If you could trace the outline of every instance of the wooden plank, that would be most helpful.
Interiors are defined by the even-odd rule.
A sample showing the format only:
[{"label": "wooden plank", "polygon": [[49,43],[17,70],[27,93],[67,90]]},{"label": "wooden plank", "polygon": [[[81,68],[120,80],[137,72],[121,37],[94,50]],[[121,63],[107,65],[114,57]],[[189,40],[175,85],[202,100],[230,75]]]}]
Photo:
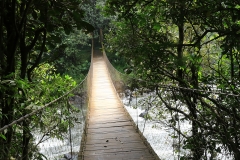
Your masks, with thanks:
[{"label": "wooden plank", "polygon": [[115,123],[124,122],[128,122],[132,123],[132,122],[126,119],[112,119],[104,120],[104,119],[100,121],[97,121],[97,122],[93,120],[90,119],[88,122],[89,126],[93,124],[100,124]]},{"label": "wooden plank", "polygon": [[100,109],[95,109],[89,110],[92,112],[88,114],[91,115],[91,114],[98,115],[102,115],[102,114],[114,116],[115,115],[124,114],[125,116],[125,110],[124,112],[123,108],[117,108],[118,110],[119,111],[115,110],[111,109],[113,108],[104,108]]},{"label": "wooden plank", "polygon": [[[90,141],[86,143],[86,145],[91,144],[105,144],[108,139],[108,141],[111,140],[115,140],[116,138],[120,141],[118,142],[125,143],[131,143],[129,142],[133,143],[142,142],[142,141],[139,136],[135,136],[123,137],[116,137],[116,135],[114,136],[113,134],[112,137],[105,137],[103,134],[102,137],[103,138],[97,137],[92,136],[97,134],[89,134],[89,137],[88,135],[87,140]],[[99,137],[102,134],[98,134]]]},{"label": "wooden plank", "polygon": [[88,121],[88,125],[95,124],[99,124],[103,123],[101,124],[111,123],[122,122],[126,122],[130,120],[122,119],[99,119],[98,121],[92,120],[91,119]]},{"label": "wooden plank", "polygon": [[106,153],[107,155],[107,153],[120,152],[118,151],[123,152],[127,152],[138,151],[142,151],[147,150],[147,148],[143,146],[145,145],[139,144],[136,146],[132,145],[132,146],[129,144],[125,144],[127,145],[111,145],[107,146],[109,145],[97,146],[89,146],[85,148],[85,152],[86,154],[84,155],[93,155]]},{"label": "wooden plank", "polygon": [[122,160],[120,159],[126,160],[130,160],[128,159],[135,160],[135,159],[142,160],[153,160],[154,158],[149,154],[147,153],[149,152],[142,152],[137,151],[133,152],[119,152],[103,154],[93,155],[86,155],[84,156],[84,160],[95,160],[93,159],[102,160]]},{"label": "wooden plank", "polygon": [[147,147],[142,144],[141,142],[131,143],[127,143],[111,142],[110,141],[107,143],[97,144],[93,144],[91,145],[87,144],[85,148],[85,151],[90,151],[105,150],[118,149],[122,151],[125,150],[129,151],[140,150],[147,150]]},{"label": "wooden plank", "polygon": [[128,121],[123,122],[122,120],[121,122],[107,123],[90,123],[92,124],[88,126],[88,129],[92,129],[105,128],[122,127],[120,126],[132,126],[132,123]]},{"label": "wooden plank", "polygon": [[98,139],[100,140],[102,139],[104,143],[104,140],[113,139],[120,139],[122,141],[127,141],[131,139],[123,139],[125,138],[132,137],[130,138],[134,137],[138,137],[140,135],[136,132],[131,132],[127,134],[118,134],[118,135],[110,133],[102,133],[104,134],[96,133],[98,134],[94,133],[90,133],[88,134],[92,136],[87,136],[87,139],[98,140]]},{"label": "wooden plank", "polygon": [[105,117],[106,121],[108,119],[125,119],[126,117],[126,115],[122,113],[123,114],[111,114],[113,115],[109,114],[107,115],[95,114],[92,113],[88,114],[88,117],[90,117],[97,122],[99,119],[104,119]]},{"label": "wooden plank", "polygon": [[101,57],[93,58],[93,66],[92,93],[92,97],[89,98],[90,100],[89,104],[90,108],[87,116],[88,120],[86,131],[87,134],[85,138],[85,142],[83,148],[83,160],[118,160],[122,159],[127,160],[131,159],[132,160],[142,159],[145,160],[153,160],[154,156],[150,153],[148,149],[144,144],[140,136],[136,131],[131,121],[124,110],[123,105],[118,98],[107,71],[106,65]]},{"label": "wooden plank", "polygon": [[106,154],[117,153],[121,152],[120,153],[124,154],[129,152],[142,155],[144,154],[145,155],[151,156],[151,155],[148,151],[147,149],[137,148],[133,149],[129,148],[124,149],[126,148],[108,148],[110,149],[92,150],[94,151],[85,150],[85,155],[101,155]]},{"label": "wooden plank", "polygon": [[130,132],[134,131],[134,128],[131,126],[116,126],[109,128],[105,128],[103,127],[99,129],[100,128],[88,128],[88,132],[93,132],[97,133],[100,132],[104,133],[115,132],[123,132],[123,134],[126,134],[126,132]]}]

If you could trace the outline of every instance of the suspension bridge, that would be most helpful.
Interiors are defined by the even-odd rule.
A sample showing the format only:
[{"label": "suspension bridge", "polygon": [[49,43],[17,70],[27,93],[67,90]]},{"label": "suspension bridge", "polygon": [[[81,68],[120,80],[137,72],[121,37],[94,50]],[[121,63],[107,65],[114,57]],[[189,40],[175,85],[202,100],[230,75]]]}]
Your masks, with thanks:
[{"label": "suspension bridge", "polygon": [[81,159],[88,160],[92,160],[96,159],[100,160],[125,159],[142,159],[151,160],[156,158],[153,154],[153,150],[146,145],[136,129],[129,115],[125,110],[123,105],[119,98],[115,88],[109,75],[108,68],[101,51],[95,50],[93,53],[92,69],[92,73],[91,94],[89,98],[89,104],[88,115],[86,123],[86,134],[83,140],[82,147],[80,154]]},{"label": "suspension bridge", "polygon": [[[48,127],[32,131],[35,143],[35,147],[30,148],[36,149],[39,146],[41,154],[47,159],[54,160],[109,160],[116,159],[137,160],[180,159],[181,155],[190,153],[182,148],[181,145],[185,135],[180,135],[179,131],[184,132],[189,132],[191,128],[189,121],[180,121],[181,115],[165,114],[165,121],[157,119],[154,123],[146,123],[146,119],[142,118],[142,122],[138,119],[139,115],[137,103],[136,106],[136,114],[133,116],[129,114],[127,107],[125,107],[119,95],[126,90],[125,86],[128,84],[128,76],[118,72],[111,64],[108,59],[104,50],[104,46],[100,49],[94,46],[94,40],[92,40],[91,64],[88,75],[81,83],[71,90],[60,97],[42,106],[32,106],[32,111],[7,125],[0,128],[0,134],[5,133],[14,127],[16,134],[21,134],[24,129],[20,124],[25,121],[31,122],[31,117],[35,116],[40,118],[38,120],[42,122],[46,121],[45,117],[52,116],[51,120]],[[185,90],[190,94],[194,94],[194,92],[202,92],[214,94],[230,95],[231,94],[205,90],[204,91],[178,87],[177,89],[173,84],[168,86],[163,86],[165,95],[171,95],[174,91]],[[75,127],[69,127],[69,130],[63,135],[64,139],[60,141],[51,137],[51,133],[56,132],[60,129],[59,124],[62,119],[68,119],[69,125]],[[36,159],[37,156],[26,153],[25,158],[20,158],[21,150],[13,150],[15,152],[10,153],[12,159]],[[68,110],[73,114],[66,117],[62,117],[62,113],[67,111],[64,105],[69,103],[78,108],[81,112],[70,111],[71,109],[68,104]],[[156,99],[156,95],[151,96],[152,93],[147,93],[148,104],[153,104]],[[25,147],[22,143],[13,139],[12,148],[19,146]],[[223,152],[217,156],[225,160],[229,156],[229,152]],[[185,110],[185,106],[171,101],[177,109]],[[55,108],[56,113],[49,112],[48,107]],[[169,121],[174,120],[176,126],[169,125]],[[165,110],[159,106],[154,111]],[[138,102],[136,93],[134,104]],[[7,159],[0,154],[0,159]],[[77,95],[72,100],[71,95]],[[234,97],[239,97],[239,95],[231,95]],[[150,110],[148,106],[146,111]],[[6,144],[0,144],[1,147]],[[29,126],[35,125],[30,123]],[[156,128],[152,128],[153,124]]]},{"label": "suspension bridge", "polygon": [[[120,81],[117,88],[112,77],[117,76],[113,74],[111,76],[111,70],[115,68],[109,68],[111,64],[108,60],[105,53],[99,49],[95,50],[92,44],[92,51],[91,66],[88,75],[84,81],[78,86],[57,99],[43,106],[39,106],[30,113],[16,120],[0,129],[0,133],[9,128],[26,120],[32,116],[44,113],[44,109],[57,103],[61,104],[70,93],[87,93],[87,112],[84,117],[85,121],[85,125],[83,133],[78,139],[81,139],[80,149],[78,153],[78,160],[110,160],[115,159],[150,160],[159,159],[155,152],[138,129],[131,117],[126,110],[116,90],[122,90],[122,84]],[[43,134],[38,143],[44,142],[47,134]],[[69,130],[70,138],[67,139],[73,144],[71,130]],[[65,156],[66,159],[75,159],[77,158],[71,155],[69,157]],[[55,150],[61,150],[59,146],[55,146]],[[70,154],[77,154],[73,152],[71,145]],[[47,157],[51,159],[57,159],[52,157]],[[49,142],[49,146],[51,146],[51,142]],[[82,107],[82,102],[80,102]]]}]

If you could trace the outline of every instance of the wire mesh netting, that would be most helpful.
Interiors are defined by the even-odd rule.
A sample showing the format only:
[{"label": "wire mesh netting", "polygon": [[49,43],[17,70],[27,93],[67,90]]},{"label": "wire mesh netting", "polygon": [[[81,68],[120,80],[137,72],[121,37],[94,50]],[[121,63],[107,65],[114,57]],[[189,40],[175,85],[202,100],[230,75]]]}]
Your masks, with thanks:
[{"label": "wire mesh netting", "polygon": [[[10,124],[2,128],[1,127],[1,132],[4,132],[11,127],[14,129],[10,154],[12,159],[22,159],[22,152],[21,148],[27,148],[22,142],[20,138],[27,130],[28,136],[28,151],[25,156],[29,159],[76,159],[80,148],[81,138],[84,129],[87,105],[87,81],[85,80],[75,88],[57,99],[43,106],[34,106],[28,107],[32,112],[14,121]],[[1,157],[0,155],[0,159],[6,159],[6,157]],[[23,123],[27,123],[27,125],[23,125]]]},{"label": "wire mesh netting", "polygon": [[237,115],[233,113],[236,111],[236,103],[239,103],[238,100],[239,95],[231,93],[231,90],[223,92],[223,91],[215,86],[199,86],[199,89],[181,87],[177,84],[160,84],[156,83],[152,86],[151,82],[146,82],[136,77],[132,78],[117,71],[108,60],[103,45],[103,50],[106,62],[114,85],[121,98],[124,105],[141,132],[142,133],[161,160],[190,159],[209,159],[226,160],[237,159],[239,151],[238,148],[239,139],[237,127],[239,127],[240,122]]},{"label": "wire mesh netting", "polygon": [[[65,160],[63,159],[72,160],[77,160],[82,155],[78,153],[81,151],[81,144],[83,140],[84,142],[85,126],[86,117],[87,115],[88,99],[91,95],[91,86],[93,66],[91,62],[91,65],[89,69],[89,72],[87,76],[83,82],[81,82],[80,86],[76,88],[73,92],[73,96],[71,96],[68,100],[71,106],[75,108],[69,115],[71,115],[71,118],[69,118],[69,127],[68,131],[63,134],[59,140],[59,137],[55,137],[53,138],[49,136],[48,135],[52,135],[52,133],[50,133],[46,136],[46,134],[41,134],[37,133],[36,136],[36,140],[38,140],[37,144],[39,144],[40,152],[48,159]],[[93,40],[92,38],[92,51],[91,55],[93,56],[94,49]]]},{"label": "wire mesh netting", "polygon": [[[68,130],[61,135],[61,139],[60,137],[52,137],[54,133],[53,134],[50,130],[44,133],[37,131],[34,132],[35,141],[39,147],[41,153],[48,159],[77,159],[80,147],[82,135],[84,131],[85,124],[85,120],[87,109],[87,84],[85,83],[79,90],[75,90],[74,92],[74,96],[70,97],[69,100],[70,105],[71,103],[72,109],[69,113],[69,117],[60,115],[62,111],[61,109],[57,110],[56,114],[60,114],[58,119],[54,119],[52,123],[56,123],[53,127],[61,128],[60,127],[65,124],[63,124],[59,123],[58,125],[57,121],[61,121],[63,118],[65,122],[67,118],[69,123],[64,125],[69,125]],[[60,105],[59,103],[58,108],[62,108],[61,103]],[[41,113],[44,114],[46,113]]]},{"label": "wire mesh netting", "polygon": [[[193,142],[196,146],[189,147],[188,144],[189,139],[193,139],[194,142],[195,134],[193,137],[193,121],[188,107],[185,102],[173,97],[180,94],[185,89],[168,87],[164,86],[160,89],[156,90],[151,90],[144,88],[133,88],[122,85],[122,92],[119,94],[125,107],[138,127],[139,129],[155,151],[159,158],[169,160],[179,159],[182,157],[191,158],[193,154],[191,148],[197,148],[202,154],[202,159],[221,159],[228,160],[233,159],[231,151],[223,143],[219,143],[210,133],[216,125],[215,122],[209,123],[205,118],[206,115],[201,113],[202,108],[197,109],[198,120],[207,128],[205,131],[199,129],[202,136],[202,143]],[[185,95],[191,98],[195,96],[196,91],[188,89],[184,92],[189,94]],[[216,94],[211,96],[219,100]],[[131,79],[127,79],[129,85]],[[132,83],[137,83],[134,79]],[[215,149],[210,148],[214,145]],[[234,95],[228,97],[234,98]],[[114,72],[113,68],[110,72]],[[115,74],[119,74],[116,70]],[[120,74],[118,78],[121,78]]]},{"label": "wire mesh netting", "polygon": [[[68,91],[61,96],[43,105],[36,105],[32,104],[26,107],[28,113],[23,114],[19,118],[0,128],[1,138],[5,139],[4,134],[12,132],[11,145],[6,147],[6,143],[0,144],[1,153],[0,154],[0,159],[19,159],[26,160],[24,159],[49,160],[74,160],[78,159],[78,155],[80,150],[82,138],[85,133],[85,123],[87,112],[88,98],[91,93],[92,66],[91,64],[88,74],[85,79],[74,88],[72,90]],[[3,149],[8,147],[9,151]],[[92,46],[92,53],[93,51],[93,44]],[[9,152],[7,154],[3,152]]]},{"label": "wire mesh netting", "polygon": [[[134,90],[132,98],[129,96],[122,98],[124,104],[129,113],[132,117],[134,121],[138,126],[139,130],[140,130],[156,152],[160,159],[171,160],[179,159],[182,157],[187,157],[191,158],[192,154],[191,150],[186,147],[186,142],[192,135],[192,122],[186,118],[184,114],[168,110],[166,106],[162,103],[160,98],[156,94],[155,92],[141,94],[140,92]],[[211,153],[207,145],[202,146],[198,146],[196,141],[196,146],[199,150],[203,150],[205,156],[201,159],[211,159],[214,155],[214,159],[223,159],[227,160],[233,159],[231,154],[225,146],[219,143],[217,146],[222,150],[219,152]],[[185,104],[184,104],[179,101],[174,101],[174,102],[169,99],[168,103],[177,110],[182,110],[185,114],[189,114],[188,110]],[[172,95],[171,91],[165,91],[163,95]],[[214,141],[214,137],[207,139],[209,141]]]}]

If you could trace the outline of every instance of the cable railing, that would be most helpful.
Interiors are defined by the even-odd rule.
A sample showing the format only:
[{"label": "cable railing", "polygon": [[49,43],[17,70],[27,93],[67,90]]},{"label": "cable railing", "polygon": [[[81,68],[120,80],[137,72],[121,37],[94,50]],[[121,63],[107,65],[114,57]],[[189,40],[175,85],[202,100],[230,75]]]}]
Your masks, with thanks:
[{"label": "cable railing", "polygon": [[[156,84],[156,88],[149,89],[144,86],[135,88],[130,86],[131,84],[138,83],[136,84],[144,83],[143,80],[130,78],[115,69],[108,60],[104,51],[103,51],[109,71],[112,75],[114,85],[126,109],[131,116],[137,127],[140,132],[156,153],[160,159],[179,160],[183,157],[187,158],[191,158],[193,155],[191,148],[187,145],[188,139],[195,139],[195,136],[192,136],[193,123],[195,123],[199,120],[202,124],[207,123],[202,127],[207,128],[205,132],[215,131],[214,126],[205,119],[206,114],[201,114],[202,110],[197,107],[196,112],[198,116],[198,120],[194,120],[186,104],[180,99],[185,96],[191,99],[199,95],[203,96],[202,102],[198,102],[199,104],[210,99],[213,106],[215,101],[220,101],[220,99],[233,98],[240,97],[238,94],[223,92],[214,88],[210,89],[197,89],[184,87],[180,87],[175,84]],[[227,160],[233,159],[232,153],[227,149],[223,143],[218,143],[214,144],[218,150],[211,151],[209,148],[214,146],[206,144],[198,144],[196,139],[194,143],[191,144],[197,145],[192,148],[201,148],[204,159],[215,158]],[[203,133],[203,139],[209,143],[215,143],[214,136],[208,133]],[[230,116],[232,110],[226,110],[224,108],[220,111],[226,115]],[[122,85],[115,85],[116,81]],[[138,87],[142,85],[134,85]],[[239,119],[237,123],[238,125]]]},{"label": "cable railing", "polygon": [[105,62],[106,62],[108,70],[110,74],[109,74],[113,84],[118,94],[119,92],[121,98],[121,94],[125,91],[132,80],[129,76],[129,75],[124,74],[115,69],[109,60],[105,52],[104,46],[102,40],[103,40],[102,36],[103,38],[102,30],[100,30],[100,39],[102,46],[103,57]]},{"label": "cable railing", "polygon": [[[170,83],[157,83],[147,86],[150,83],[135,77],[134,78],[121,73],[114,68],[107,58],[103,45],[102,44],[103,53],[108,69],[114,85],[126,109],[131,116],[138,129],[146,139],[160,159],[174,160],[187,159],[219,159],[228,160],[233,159],[238,156],[238,149],[236,149],[240,138],[238,130],[235,128],[240,128],[240,116],[236,113],[240,95],[234,92],[230,89],[219,89],[213,85],[205,86],[200,84],[198,88],[179,86],[178,84]],[[226,136],[229,139],[226,141]],[[101,30],[100,35],[102,36]]]},{"label": "cable railing", "polygon": [[[25,121],[28,121],[29,132],[31,135],[28,152],[25,156],[29,159],[39,159],[43,158],[51,160],[57,159],[65,157],[69,159],[77,156],[77,154],[80,148],[81,136],[83,132],[84,128],[86,113],[86,106],[88,94],[87,85],[87,77],[82,82],[73,89],[62,96],[42,106],[34,106],[28,107],[33,111],[25,115],[0,129],[0,132],[4,133],[10,127],[14,129],[12,143],[10,150],[9,156],[13,159],[22,159],[23,157],[21,148],[23,147],[22,142],[19,138],[23,133],[24,128],[21,124]],[[1,157],[4,154],[0,154],[0,158],[0,159],[4,159],[7,157]]]},{"label": "cable railing", "polygon": [[[172,160],[184,158],[194,158],[199,155],[206,159],[233,159],[233,155],[237,154],[239,134],[236,128],[240,127],[240,118],[238,112],[237,104],[239,95],[230,91],[224,92],[213,86],[194,88],[178,86],[177,84],[156,84],[150,89],[143,84],[148,83],[121,73],[114,68],[108,59],[102,43],[103,55],[114,86],[121,100],[147,145],[153,149],[160,159],[165,159]],[[28,128],[29,131],[29,149],[27,155],[28,159],[74,159],[81,158],[82,154],[81,143],[83,145],[87,134],[85,129],[88,103],[88,99],[91,98],[93,70],[92,61],[87,77],[77,86],[60,97],[42,106],[27,106],[32,111],[18,119],[13,121],[9,124],[0,128],[0,133],[3,133],[10,128],[13,129],[13,133],[11,151],[9,154],[11,159],[23,159],[21,151],[24,146],[19,138]],[[93,38],[92,40],[92,53],[91,62],[93,58],[94,48]],[[25,129],[22,124],[27,122],[29,127]],[[7,159],[4,157],[0,154],[0,159]],[[102,40],[102,33],[100,32],[100,40]],[[196,107],[191,111],[191,105]],[[223,142],[219,136],[220,134],[223,138]]]},{"label": "cable railing", "polygon": [[[92,94],[92,85],[93,69],[93,62],[94,46],[94,39],[92,38],[92,43],[91,58],[91,66],[90,66],[87,78],[87,82],[88,94],[88,101],[87,108],[88,108],[90,104],[90,100],[89,99],[91,98]],[[85,119],[84,128],[81,141],[80,145],[80,149],[78,153],[78,159],[83,159],[83,147],[85,143],[87,135],[86,127],[88,118],[86,116]],[[87,110],[85,115],[88,115],[88,110]],[[92,35],[93,38],[94,36]]]},{"label": "cable railing", "polygon": [[[9,152],[7,156],[3,154],[4,150],[1,147],[0,159],[6,160],[11,159],[17,160],[18,159],[39,159],[53,160],[66,159],[70,160],[77,159],[81,144],[82,138],[84,136],[86,115],[87,115],[88,98],[91,93],[92,64],[92,63],[91,64],[88,74],[82,82],[81,82],[72,89],[61,96],[44,105],[39,106],[33,105],[28,106],[29,113],[24,115],[8,124],[0,128],[0,134],[4,135],[8,130],[13,130],[11,146],[9,148]],[[23,149],[27,147],[24,144],[26,140],[22,140],[22,136],[27,130],[28,136],[28,140],[27,153],[23,154]],[[0,144],[3,148],[5,144]],[[93,43],[92,45],[92,53],[93,51]],[[23,126],[24,123],[28,125]]]}]

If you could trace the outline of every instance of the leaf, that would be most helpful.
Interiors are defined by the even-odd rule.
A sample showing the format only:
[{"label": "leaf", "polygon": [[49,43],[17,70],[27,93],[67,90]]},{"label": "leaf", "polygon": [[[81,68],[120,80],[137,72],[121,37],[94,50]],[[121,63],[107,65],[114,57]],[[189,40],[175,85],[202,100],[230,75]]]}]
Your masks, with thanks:
[{"label": "leaf", "polygon": [[158,24],[155,24],[153,27],[153,29],[157,30],[158,32],[161,28],[162,27]]},{"label": "leaf", "polygon": [[56,35],[51,35],[51,39],[55,40],[54,41],[54,42],[59,43],[63,42],[62,41],[60,37]]},{"label": "leaf", "polygon": [[63,26],[65,27],[64,28],[65,34],[69,35],[72,30],[72,26],[71,26],[67,24]]},{"label": "leaf", "polygon": [[0,134],[0,137],[5,140],[6,140],[6,137],[2,134]]},{"label": "leaf", "polygon": [[33,10],[32,15],[35,20],[39,17],[38,16],[35,10]]},{"label": "leaf", "polygon": [[47,26],[47,31],[50,32],[54,32],[56,27],[52,24],[50,22]]},{"label": "leaf", "polygon": [[76,22],[77,22],[83,18],[82,14],[80,14],[80,13],[75,11],[75,12],[72,13],[73,18],[75,21]]},{"label": "leaf", "polygon": [[191,149],[195,147],[191,144],[187,144],[183,146],[183,149]]},{"label": "leaf", "polygon": [[235,7],[236,9],[240,9],[240,5],[236,5]]},{"label": "leaf", "polygon": [[68,75],[65,75],[65,79],[68,80],[72,79],[73,78]]},{"label": "leaf", "polygon": [[88,33],[94,31],[95,29],[92,25],[84,21],[79,22],[81,23],[77,23],[78,30],[79,28],[83,28],[86,29]]}]

